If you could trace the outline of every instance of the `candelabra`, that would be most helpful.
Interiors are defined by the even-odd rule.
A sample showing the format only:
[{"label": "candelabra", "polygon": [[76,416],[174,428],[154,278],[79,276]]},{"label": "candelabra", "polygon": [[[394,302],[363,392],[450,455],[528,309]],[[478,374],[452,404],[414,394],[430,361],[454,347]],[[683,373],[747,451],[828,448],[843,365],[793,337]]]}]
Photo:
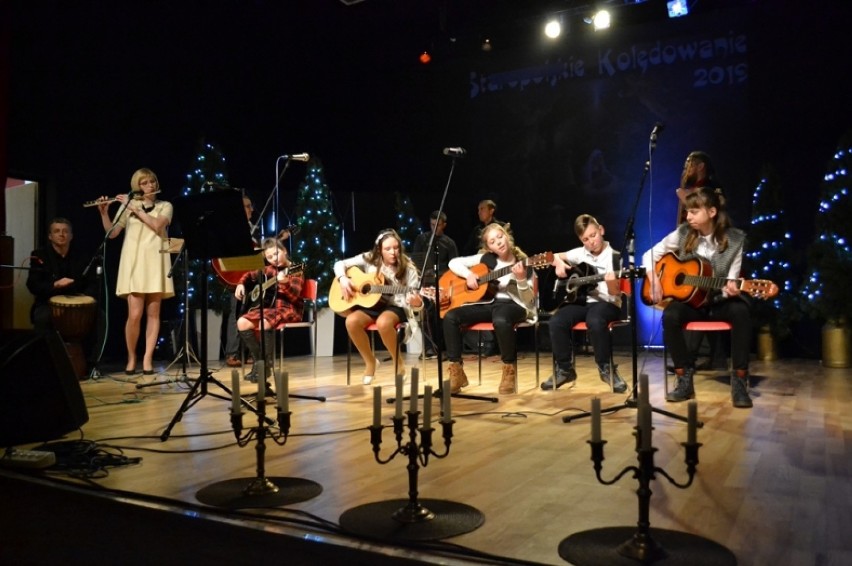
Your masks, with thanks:
[{"label": "candelabra", "polygon": [[412,368],[410,406],[403,417],[402,376],[396,376],[395,416],[391,418],[397,448],[385,459],[380,454],[384,427],[381,423],[381,387],[374,387],[373,408],[373,424],[369,427],[371,444],[376,462],[383,465],[393,461],[398,454],[407,457],[408,482],[409,486],[408,499],[396,499],[365,504],[346,511],[339,518],[342,529],[358,535],[395,541],[436,540],[469,532],[481,526],[485,516],[476,509],[465,504],[444,500],[419,498],[418,481],[419,469],[428,465],[431,455],[441,460],[449,455],[454,422],[451,418],[449,380],[443,383],[441,427],[443,432],[444,450],[441,454],[433,449],[431,418],[432,387],[425,385],[422,426],[418,426],[421,413],[418,409],[418,368]]},{"label": "candelabra", "polygon": [[[265,471],[266,440],[269,439],[281,446],[285,445],[289,434],[291,414],[289,410],[289,381],[287,372],[275,372],[278,433],[269,427],[265,416],[266,404],[266,388],[264,378],[259,377],[256,401],[258,424],[244,431],[242,401],[239,391],[240,384],[238,370],[232,370],[232,392],[231,423],[238,444],[242,449],[255,439],[256,465],[256,476],[252,478],[237,478],[214,483],[198,491],[195,498],[208,505],[233,509],[273,507],[306,501],[322,493],[322,487],[315,482],[299,478],[283,477],[267,477]],[[257,361],[259,376],[265,375],[262,361]]]},{"label": "candelabra", "polygon": [[654,455],[657,449],[652,446],[652,410],[648,398],[648,376],[644,374],[640,376],[640,391],[638,409],[638,423],[635,428],[636,446],[638,465],[625,467],[610,481],[602,477],[605,441],[601,437],[601,411],[599,398],[592,399],[592,416],[591,455],[597,480],[604,485],[613,485],[630,471],[638,482],[638,528],[620,527],[596,529],[573,534],[559,544],[559,555],[568,562],[581,566],[586,565],[609,564],[613,565],[642,563],[647,565],[661,560],[668,564],[713,565],[736,565],[736,558],[728,549],[715,542],[693,534],[655,528],[652,535],[650,524],[650,483],[659,474],[679,489],[691,487],[699,463],[698,452],[701,445],[696,439],[697,419],[697,405],[693,400],[688,404],[687,441],[680,444],[684,447],[687,478],[686,482],[678,482],[663,469],[655,466]]}]

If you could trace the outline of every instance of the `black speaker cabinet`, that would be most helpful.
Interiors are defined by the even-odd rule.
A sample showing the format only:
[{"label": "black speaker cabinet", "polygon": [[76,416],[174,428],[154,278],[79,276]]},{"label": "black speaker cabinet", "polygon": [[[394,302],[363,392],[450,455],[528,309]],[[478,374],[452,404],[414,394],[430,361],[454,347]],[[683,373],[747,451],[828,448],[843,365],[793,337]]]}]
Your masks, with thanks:
[{"label": "black speaker cabinet", "polygon": [[57,332],[37,333],[30,331],[4,331],[0,343],[0,448],[53,440],[77,429],[88,421],[88,414],[81,388],[62,340]]}]

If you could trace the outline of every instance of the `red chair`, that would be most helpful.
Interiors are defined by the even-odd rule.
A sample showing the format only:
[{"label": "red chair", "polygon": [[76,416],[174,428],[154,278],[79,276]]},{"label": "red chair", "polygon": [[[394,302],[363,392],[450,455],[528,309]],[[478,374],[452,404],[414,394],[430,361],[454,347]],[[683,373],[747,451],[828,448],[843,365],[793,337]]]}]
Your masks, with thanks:
[{"label": "red chair", "polygon": [[[279,363],[279,371],[282,371],[284,352],[284,331],[292,329],[303,328],[307,328],[311,329],[312,342],[313,368],[313,376],[316,377],[317,350],[317,309],[318,283],[316,279],[304,279],[300,295],[304,301],[303,321],[286,323],[276,330],[280,331],[279,355],[278,359]],[[305,314],[309,314],[310,316],[304,316]]]}]

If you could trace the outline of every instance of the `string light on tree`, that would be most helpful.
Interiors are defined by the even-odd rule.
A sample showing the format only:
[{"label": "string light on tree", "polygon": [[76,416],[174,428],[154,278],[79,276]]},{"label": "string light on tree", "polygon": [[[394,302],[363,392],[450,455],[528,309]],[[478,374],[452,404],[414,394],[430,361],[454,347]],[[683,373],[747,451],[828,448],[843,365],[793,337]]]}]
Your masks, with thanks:
[{"label": "string light on tree", "polygon": [[813,316],[826,320],[852,319],[852,286],[848,282],[848,275],[852,270],[852,249],[848,243],[852,233],[852,204],[849,197],[850,178],[848,172],[852,164],[852,130],[843,136],[828,166],[821,188],[821,194],[815,223],[817,237],[808,251],[808,276],[801,293],[806,297],[805,309]]},{"label": "string light on tree", "polygon": [[396,229],[402,240],[404,246],[406,250],[411,251],[415,240],[421,231],[420,223],[414,211],[414,207],[409,196],[396,192],[395,195],[396,225]]},{"label": "string light on tree", "polygon": [[305,178],[300,188],[297,198],[295,214],[299,227],[298,242],[295,248],[296,261],[305,261],[305,277],[317,280],[319,293],[318,306],[326,306],[328,293],[333,277],[333,264],[339,256],[337,247],[341,237],[341,228],[334,210],[331,193],[325,182],[322,162],[314,155],[309,162]]},{"label": "string light on tree", "polygon": [[767,279],[776,283],[782,291],[770,301],[755,301],[752,305],[752,316],[756,327],[769,325],[774,336],[780,339],[790,334],[792,321],[799,317],[793,290],[797,285],[795,281],[796,275],[789,260],[792,255],[792,242],[781,200],[781,188],[777,176],[769,167],[765,167],[763,176],[753,193],[751,226],[749,230],[749,241],[761,243],[745,254],[746,269],[752,279]]}]

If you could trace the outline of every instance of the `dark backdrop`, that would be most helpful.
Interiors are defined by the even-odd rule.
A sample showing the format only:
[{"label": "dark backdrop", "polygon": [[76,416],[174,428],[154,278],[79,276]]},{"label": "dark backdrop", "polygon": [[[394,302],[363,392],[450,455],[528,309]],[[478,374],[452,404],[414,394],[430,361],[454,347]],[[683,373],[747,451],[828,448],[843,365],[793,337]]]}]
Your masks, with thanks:
[{"label": "dark backdrop", "polygon": [[[569,226],[579,212],[593,212],[606,225],[609,240],[619,248],[649,157],[649,133],[656,122],[663,124],[636,218],[637,249],[640,253],[674,225],[674,190],[686,152],[700,148],[712,154],[738,224],[748,224],[750,196],[764,164],[772,163],[781,175],[796,248],[803,249],[810,241],[820,181],[827,161],[843,131],[850,126],[849,48],[843,32],[852,21],[846,2],[738,1],[697,3],[693,15],[679,20],[647,15],[663,3],[647,1],[643,17],[593,36],[575,25],[570,39],[550,48],[516,30],[511,46],[484,53],[464,48],[479,21],[486,21],[485,1],[429,2],[367,0],[349,8],[334,0],[303,2],[56,2],[12,0],[9,62],[8,163],[11,175],[39,180],[44,190],[42,220],[59,213],[74,220],[78,243],[94,251],[103,235],[97,213],[80,205],[100,195],[126,191],[131,172],[144,165],[158,171],[166,198],[180,193],[201,136],[218,144],[227,157],[230,184],[248,188],[261,203],[275,183],[275,159],[282,154],[306,151],[323,158],[326,177],[347,234],[348,253],[369,247],[376,230],[393,223],[391,191],[408,192],[421,219],[439,205],[451,162],[440,153],[444,146],[464,146],[470,154],[457,165],[448,193],[449,232],[461,245],[476,220],[475,203],[486,196],[499,202],[499,216],[512,222],[520,245],[529,252],[572,247],[577,244]],[[288,216],[305,167],[295,163],[282,183]],[[422,44],[434,50],[434,62],[424,68],[414,59]],[[118,243],[111,243],[108,271],[116,267]],[[491,5],[518,12],[520,3],[494,1]]]}]

